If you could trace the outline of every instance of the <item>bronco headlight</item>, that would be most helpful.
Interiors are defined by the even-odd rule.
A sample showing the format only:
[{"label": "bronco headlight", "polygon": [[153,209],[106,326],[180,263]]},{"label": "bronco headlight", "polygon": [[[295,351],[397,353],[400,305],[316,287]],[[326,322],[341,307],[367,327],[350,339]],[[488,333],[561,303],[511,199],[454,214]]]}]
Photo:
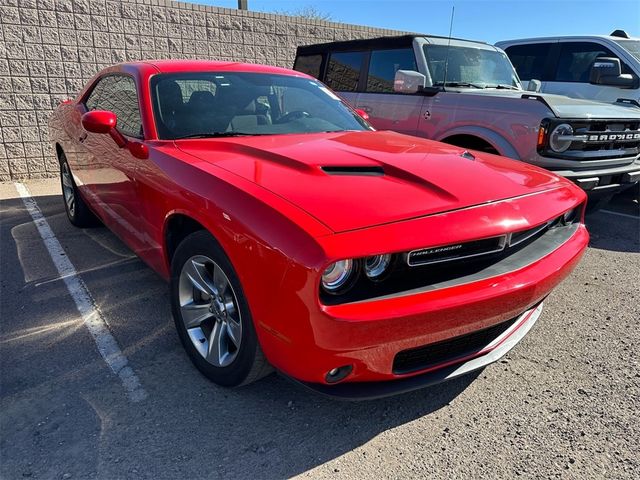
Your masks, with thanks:
[{"label": "bronco headlight", "polygon": [[555,152],[560,153],[565,151],[571,146],[572,140],[563,139],[562,137],[569,136],[573,135],[574,131],[570,124],[563,123],[555,127],[551,132],[549,136],[549,145],[551,149]]},{"label": "bronco headlight", "polygon": [[352,281],[356,275],[355,265],[353,260],[349,259],[338,261],[328,266],[323,273],[321,282],[324,289],[329,293],[336,294],[340,293],[352,285]]},{"label": "bronco headlight", "polygon": [[368,257],[365,259],[364,266],[365,273],[368,278],[374,281],[382,279],[387,271],[391,263],[391,255],[387,254],[383,255],[377,255]]}]

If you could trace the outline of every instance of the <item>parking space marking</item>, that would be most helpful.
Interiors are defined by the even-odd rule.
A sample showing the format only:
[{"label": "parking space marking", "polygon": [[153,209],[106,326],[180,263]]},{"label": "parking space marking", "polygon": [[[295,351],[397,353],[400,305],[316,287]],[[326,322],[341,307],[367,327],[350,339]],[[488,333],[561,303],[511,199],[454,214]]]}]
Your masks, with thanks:
[{"label": "parking space marking", "polygon": [[71,296],[87,328],[94,339],[99,353],[110,368],[120,379],[127,395],[132,402],[139,402],[146,398],[147,394],[134,371],[129,365],[128,360],[121,350],[116,340],[109,330],[106,322],[97,308],[93,299],[85,283],[79,276],[74,266],[67,255],[26,186],[21,183],[14,183],[15,187],[32,219],[60,276],[64,281]]},{"label": "parking space marking", "polygon": [[600,210],[601,213],[625,217],[635,219],[640,219],[640,216],[636,215],[627,214],[608,210]]}]

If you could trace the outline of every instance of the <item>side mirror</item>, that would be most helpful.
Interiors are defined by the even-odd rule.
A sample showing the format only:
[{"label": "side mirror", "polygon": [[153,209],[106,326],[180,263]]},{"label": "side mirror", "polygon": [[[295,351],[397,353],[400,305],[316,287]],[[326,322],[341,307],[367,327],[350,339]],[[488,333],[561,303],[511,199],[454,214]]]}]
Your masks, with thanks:
[{"label": "side mirror", "polygon": [[397,93],[413,94],[418,92],[426,86],[426,76],[418,72],[410,70],[398,70],[395,75],[394,82],[394,91]]},{"label": "side mirror", "polygon": [[117,117],[115,113],[108,111],[98,110],[95,110],[84,113],[82,116],[82,125],[86,131],[93,133],[104,134],[110,133],[111,130],[116,128],[117,124]]},{"label": "side mirror", "polygon": [[117,123],[117,118],[116,114],[110,111],[100,110],[93,110],[83,114],[81,118],[82,125],[87,132],[102,134],[109,134],[120,148],[124,148],[128,143],[126,138],[116,129]]},{"label": "side mirror", "polygon": [[600,85],[616,86],[624,88],[633,86],[634,82],[633,76],[629,74],[622,74],[621,64],[620,59],[613,57],[600,57],[595,60],[591,68],[589,81],[591,84]]},{"label": "side mirror", "polygon": [[527,91],[530,91],[538,93],[541,89],[541,81],[536,79],[531,79],[528,84],[527,89]]},{"label": "side mirror", "polygon": [[365,110],[361,109],[355,109],[355,112],[366,121],[368,121],[370,118],[368,114]]}]

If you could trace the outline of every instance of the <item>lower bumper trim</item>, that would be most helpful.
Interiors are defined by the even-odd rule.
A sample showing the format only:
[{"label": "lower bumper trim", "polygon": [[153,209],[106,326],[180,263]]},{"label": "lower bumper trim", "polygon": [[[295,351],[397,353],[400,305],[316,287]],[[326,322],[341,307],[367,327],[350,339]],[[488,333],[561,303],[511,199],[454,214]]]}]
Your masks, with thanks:
[{"label": "lower bumper trim", "polygon": [[333,385],[305,382],[288,377],[295,382],[317,393],[337,399],[354,401],[363,400],[371,400],[409,392],[453,379],[482,368],[498,360],[508,353],[526,335],[536,322],[542,311],[543,303],[541,302],[534,307],[521,314],[513,326],[485,347],[486,353],[456,364],[450,365],[422,374],[392,380],[372,382],[346,382]]}]

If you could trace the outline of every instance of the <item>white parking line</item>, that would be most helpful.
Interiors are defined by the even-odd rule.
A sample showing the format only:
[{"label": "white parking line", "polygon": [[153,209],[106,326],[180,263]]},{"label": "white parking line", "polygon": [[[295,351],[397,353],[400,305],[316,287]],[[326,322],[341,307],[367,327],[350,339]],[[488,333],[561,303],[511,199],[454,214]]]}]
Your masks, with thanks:
[{"label": "white parking line", "polygon": [[619,216],[629,218],[636,219],[636,220],[640,219],[640,216],[611,211],[607,210],[600,210],[601,214],[602,213]]},{"label": "white parking line", "polygon": [[14,183],[16,189],[33,220],[55,266],[60,276],[64,281],[70,294],[74,301],[86,327],[94,338],[99,353],[114,373],[119,377],[130,400],[136,402],[144,400],[147,394],[135,373],[129,365],[126,357],[120,349],[116,340],[109,330],[106,322],[95,305],[94,300],[84,282],[78,275],[76,270],[40,210],[36,202],[25,185],[21,183]]}]

